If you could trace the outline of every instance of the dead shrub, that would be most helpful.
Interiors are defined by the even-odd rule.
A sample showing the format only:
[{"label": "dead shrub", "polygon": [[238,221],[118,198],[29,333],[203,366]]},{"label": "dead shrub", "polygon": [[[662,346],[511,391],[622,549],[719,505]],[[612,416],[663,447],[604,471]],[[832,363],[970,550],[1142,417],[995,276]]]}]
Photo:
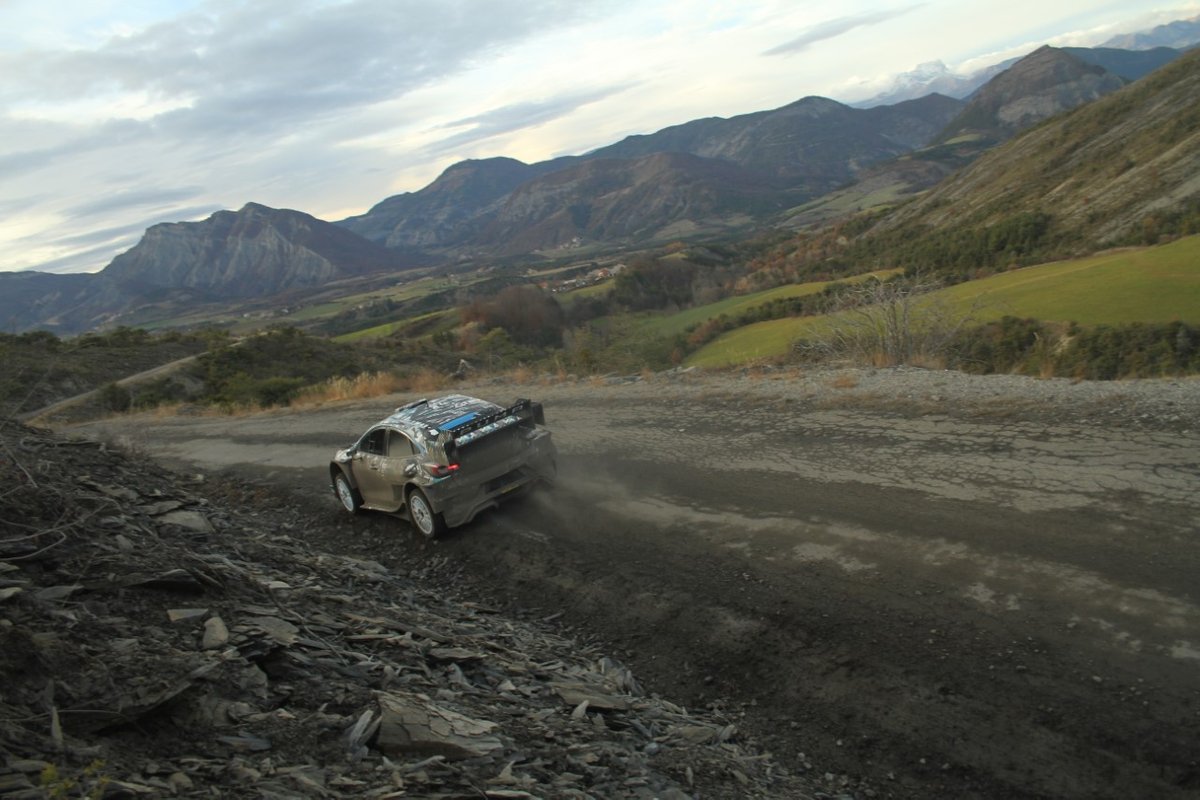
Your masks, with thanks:
[{"label": "dead shrub", "polygon": [[449,378],[443,373],[430,368],[423,368],[408,376],[404,383],[404,389],[416,392],[437,391],[446,388]]},{"label": "dead shrub", "polygon": [[357,399],[366,399],[394,393],[404,388],[404,382],[397,376],[389,372],[360,373],[352,378],[336,377],[316,385],[303,389],[290,405],[297,406],[317,406],[325,403]]},{"label": "dead shrub", "polygon": [[964,313],[953,310],[934,293],[940,286],[939,281],[923,281],[918,278],[896,278],[888,280],[873,280],[843,289],[834,312],[827,317],[825,325],[813,340],[796,342],[793,346],[793,353],[808,360],[823,361],[838,358],[879,368],[906,365],[944,363],[949,345],[978,310],[976,304]]},{"label": "dead shrub", "polygon": [[510,382],[518,384],[528,384],[532,382],[534,377],[534,371],[528,366],[521,364],[508,371],[507,378]]}]

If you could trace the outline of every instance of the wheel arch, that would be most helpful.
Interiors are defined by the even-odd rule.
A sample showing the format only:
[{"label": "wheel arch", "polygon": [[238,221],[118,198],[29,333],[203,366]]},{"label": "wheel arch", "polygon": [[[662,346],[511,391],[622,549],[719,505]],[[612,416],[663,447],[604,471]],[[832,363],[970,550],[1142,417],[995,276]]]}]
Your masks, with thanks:
[{"label": "wheel arch", "polygon": [[331,486],[339,474],[345,477],[352,489],[358,491],[359,488],[351,470],[336,462],[330,462],[329,467],[329,477]]}]

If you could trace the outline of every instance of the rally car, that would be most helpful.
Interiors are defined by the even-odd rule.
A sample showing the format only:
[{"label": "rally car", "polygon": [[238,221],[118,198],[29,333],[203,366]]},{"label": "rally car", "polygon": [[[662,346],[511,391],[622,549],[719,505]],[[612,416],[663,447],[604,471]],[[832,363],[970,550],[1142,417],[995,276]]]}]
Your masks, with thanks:
[{"label": "rally car", "polygon": [[545,428],[542,404],[520,399],[506,407],[477,398],[458,394],[408,403],[367,430],[354,444],[337,452],[329,466],[332,489],[346,511],[357,515],[363,508],[405,515],[423,536],[433,538],[448,528],[466,524],[483,510],[497,505],[503,499],[538,484],[553,482],[556,470],[556,452],[550,432]]}]

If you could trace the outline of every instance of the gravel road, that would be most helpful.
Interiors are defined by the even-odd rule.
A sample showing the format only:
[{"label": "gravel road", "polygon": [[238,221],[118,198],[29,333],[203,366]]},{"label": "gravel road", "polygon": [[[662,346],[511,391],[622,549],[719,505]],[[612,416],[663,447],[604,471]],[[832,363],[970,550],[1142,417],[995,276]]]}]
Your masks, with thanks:
[{"label": "gravel road", "polygon": [[834,795],[893,797],[1186,797],[1200,791],[1200,581],[1200,380],[1093,383],[901,369],[713,374],[684,373],[517,385],[497,382],[460,387],[500,403],[524,395],[543,401],[561,453],[559,485],[493,512],[427,546],[393,518],[342,519],[327,488],[326,460],[405,397],[240,417],[125,418],[76,427],[77,431],[122,442],[185,471],[236,476],[311,509],[312,537],[388,560],[388,553],[423,551],[433,563],[451,562],[469,590],[514,606],[547,610],[613,644],[653,689],[684,703],[738,711],[746,729],[782,761],[820,776]]}]

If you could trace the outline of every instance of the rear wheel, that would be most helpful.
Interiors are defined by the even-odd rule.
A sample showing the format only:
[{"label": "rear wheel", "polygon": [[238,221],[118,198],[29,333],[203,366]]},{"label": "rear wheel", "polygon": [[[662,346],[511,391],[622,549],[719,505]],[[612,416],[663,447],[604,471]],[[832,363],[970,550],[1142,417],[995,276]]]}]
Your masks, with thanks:
[{"label": "rear wheel", "polygon": [[415,528],[426,538],[433,538],[446,530],[445,522],[442,514],[433,512],[432,508],[423,492],[418,488],[413,488],[410,492],[407,504],[411,521]]},{"label": "rear wheel", "polygon": [[334,491],[340,503],[347,512],[353,515],[357,514],[361,511],[362,500],[357,490],[351,486],[349,480],[344,474],[339,472],[334,478]]}]

